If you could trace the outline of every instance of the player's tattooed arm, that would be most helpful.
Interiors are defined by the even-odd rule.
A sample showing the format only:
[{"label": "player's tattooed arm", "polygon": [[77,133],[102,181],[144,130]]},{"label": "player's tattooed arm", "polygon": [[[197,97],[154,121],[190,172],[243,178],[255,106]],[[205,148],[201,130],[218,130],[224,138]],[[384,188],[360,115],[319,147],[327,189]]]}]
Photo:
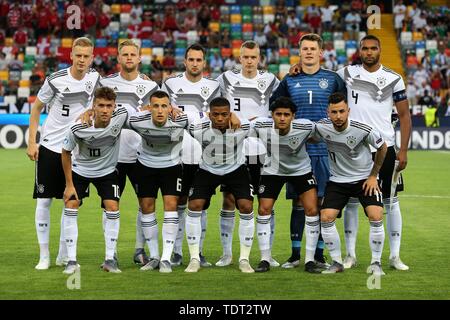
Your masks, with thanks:
[{"label": "player's tattooed arm", "polygon": [[377,177],[385,158],[387,151],[387,146],[384,142],[377,150],[376,152],[373,166],[369,176],[363,185],[363,189],[366,196],[371,196],[377,193],[381,193],[378,183]]},{"label": "player's tattooed arm", "polygon": [[407,164],[407,155],[408,145],[411,133],[411,129],[412,125],[411,122],[411,118],[408,101],[407,100],[403,100],[395,103],[399,118],[400,122],[400,130],[401,136],[400,149],[397,155],[397,160],[399,160],[399,164],[397,170],[400,171],[406,168]]},{"label": "player's tattooed arm", "polygon": [[64,204],[65,203],[66,203],[74,196],[76,200],[79,200],[73,183],[72,174],[72,169],[71,152],[64,149],[62,149],[62,153],[61,156],[63,169],[65,177],[66,185],[63,195]]}]

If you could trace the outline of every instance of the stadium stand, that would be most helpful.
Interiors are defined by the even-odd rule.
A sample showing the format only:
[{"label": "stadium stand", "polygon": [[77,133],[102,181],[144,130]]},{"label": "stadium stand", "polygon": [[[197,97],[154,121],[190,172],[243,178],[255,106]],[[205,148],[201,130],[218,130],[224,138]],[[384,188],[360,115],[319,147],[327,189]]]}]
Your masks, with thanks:
[{"label": "stadium stand", "polygon": [[[260,67],[269,70],[281,78],[288,72],[290,65],[298,62],[298,40],[302,34],[317,31],[325,41],[324,67],[335,70],[341,67],[358,61],[357,50],[358,40],[367,34],[367,5],[363,0],[343,1],[312,1],[272,0],[228,1],[181,0],[174,4],[169,1],[157,0],[152,4],[141,1],[111,1],[93,0],[72,2],[81,8],[82,18],[81,29],[70,30],[65,26],[68,19],[67,7],[72,3],[60,0],[44,1],[16,1],[0,0],[0,101],[28,100],[33,98],[47,74],[70,65],[70,52],[73,39],[86,34],[95,41],[94,66],[103,76],[117,71],[117,44],[125,38],[134,38],[141,46],[142,62],[140,71],[160,82],[172,72],[182,70],[185,50],[188,45],[198,42],[208,48],[207,62],[211,63],[216,54],[222,61],[222,67],[213,69],[207,68],[208,75],[215,76],[225,69],[227,60],[228,66],[238,64],[239,48],[244,40],[255,39],[261,45],[263,59]],[[381,38],[383,45],[383,62],[404,76],[412,105],[416,104],[426,89],[430,92],[436,104],[448,103],[450,76],[449,8],[441,1],[420,2],[404,1],[407,11],[397,39],[394,27],[394,14],[382,14],[383,31],[369,31]]]}]

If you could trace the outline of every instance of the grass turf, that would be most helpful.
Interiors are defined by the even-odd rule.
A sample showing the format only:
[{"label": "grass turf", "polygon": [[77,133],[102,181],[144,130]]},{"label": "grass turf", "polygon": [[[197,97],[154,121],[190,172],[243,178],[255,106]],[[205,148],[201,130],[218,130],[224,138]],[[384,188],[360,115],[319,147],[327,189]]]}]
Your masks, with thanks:
[{"label": "grass turf", "polygon": [[[370,259],[367,221],[360,208],[360,225],[357,245],[358,267],[340,274],[332,275],[315,275],[304,272],[302,267],[291,270],[272,268],[270,272],[262,274],[243,274],[238,270],[237,259],[239,255],[238,222],[237,217],[233,245],[234,265],[224,268],[213,267],[201,269],[196,275],[182,272],[189,261],[186,241],[184,245],[184,266],[175,268],[172,274],[161,274],[155,271],[141,272],[132,262],[135,234],[136,201],[129,183],[121,201],[121,225],[118,249],[121,274],[111,274],[100,271],[99,266],[104,257],[104,243],[98,197],[93,189],[79,212],[78,260],[81,266],[81,290],[68,290],[66,284],[67,277],[61,273],[63,269],[54,265],[58,247],[62,201],[54,201],[51,213],[51,232],[50,247],[52,266],[47,272],[33,269],[38,260],[38,247],[34,223],[35,200],[31,199],[34,175],[34,164],[26,158],[24,149],[14,150],[0,149],[0,212],[2,220],[0,227],[0,299],[171,299],[175,300],[192,299],[353,299],[449,299],[450,275],[447,271],[449,260],[447,252],[448,228],[450,224],[448,185],[450,174],[450,153],[410,151],[408,169],[403,173],[407,190],[400,195],[403,220],[402,259],[411,269],[406,272],[395,271],[388,268],[389,241],[387,233],[383,255],[383,266],[387,275],[381,279],[381,289],[368,290],[367,285],[368,276],[365,271]],[[289,224],[290,214],[290,204],[282,194],[276,206],[276,233],[273,251],[274,257],[282,264],[290,254]],[[209,211],[204,253],[210,262],[215,263],[221,255],[218,218],[221,200],[221,195],[213,198]],[[255,266],[259,260],[258,244],[255,236],[250,262]],[[342,219],[337,223],[341,236],[342,249],[345,254]],[[158,200],[157,211],[160,230],[162,221],[161,202]]]}]

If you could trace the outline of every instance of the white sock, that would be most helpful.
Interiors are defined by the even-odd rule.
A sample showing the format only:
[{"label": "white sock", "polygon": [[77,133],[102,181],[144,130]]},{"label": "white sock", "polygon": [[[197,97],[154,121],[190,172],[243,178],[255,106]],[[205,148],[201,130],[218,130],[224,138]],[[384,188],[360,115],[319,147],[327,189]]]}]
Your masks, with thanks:
[{"label": "white sock", "polygon": [[145,247],[145,241],[146,243],[145,237],[143,233],[142,224],[141,222],[142,212],[140,207],[138,210],[136,221],[136,234],[135,245],[135,249],[141,249]]},{"label": "white sock", "polygon": [[256,230],[257,234],[259,248],[261,253],[261,260],[266,260],[264,261],[270,262],[271,255],[270,238],[270,223],[272,216],[270,215],[266,215],[264,216],[258,215],[257,218]]},{"label": "white sock", "polygon": [[390,206],[390,198],[383,199],[384,206],[387,214],[386,217],[387,230],[389,235],[390,253],[389,258],[399,257],[400,253],[401,238],[402,230],[402,218],[398,198],[394,196],[393,200],[392,209]]},{"label": "white sock", "polygon": [[50,254],[49,253],[49,246],[50,224],[50,207],[52,202],[52,198],[38,198],[36,203],[35,218],[35,223],[38,241],[40,249],[40,258],[48,258]]},{"label": "white sock", "polygon": [[235,222],[235,214],[234,210],[226,210],[222,209],[220,213],[220,235],[223,251],[223,256],[232,256],[232,248],[233,234]]},{"label": "white sock", "polygon": [[65,208],[64,211],[65,218],[64,219],[64,233],[68,256],[69,261],[76,261],[77,246],[78,230],[77,221],[78,213],[78,209],[73,209]]},{"label": "white sock", "polygon": [[273,245],[275,230],[275,213],[273,209],[272,210],[272,211],[270,223],[270,247],[272,250]]},{"label": "white sock", "polygon": [[144,234],[149,251],[150,258],[158,259],[160,258],[159,254],[158,237],[158,227],[156,218],[156,214],[154,213],[145,214],[143,213],[141,217],[141,221],[143,233]]},{"label": "white sock", "polygon": [[356,257],[356,243],[358,228],[358,214],[359,200],[356,198],[350,198],[344,210],[344,229],[345,233],[346,253],[352,257]]},{"label": "white sock", "polygon": [[103,209],[102,218],[102,228],[104,229],[102,229],[105,234],[106,222],[107,218],[106,213],[105,209],[104,211]]},{"label": "white sock", "polygon": [[305,216],[305,227],[306,243],[305,247],[306,251],[305,258],[305,264],[310,261],[315,261],[314,257],[315,253],[320,232],[320,220],[319,215],[313,216]]},{"label": "white sock", "polygon": [[120,211],[108,211],[104,210],[104,214],[106,218],[104,229],[105,245],[106,250],[105,251],[105,260],[110,260],[114,259],[114,256],[117,246],[118,237],[120,228]]},{"label": "white sock", "polygon": [[182,250],[184,236],[185,230],[185,213],[186,205],[181,205],[177,207],[179,222],[178,227],[177,234],[174,246],[173,252],[178,254],[182,256],[183,255]]},{"label": "white sock", "polygon": [[206,210],[202,210],[201,219],[201,236],[199,245],[200,253],[204,254],[203,253],[203,246],[206,234],[207,224],[207,212]]},{"label": "white sock", "polygon": [[199,253],[200,253],[199,245],[201,234],[201,217],[202,211],[193,211],[189,210],[185,220],[185,227],[186,237],[189,249],[190,255],[190,259],[196,259],[200,261]]},{"label": "white sock", "polygon": [[252,211],[250,214],[244,214],[240,213],[239,233],[240,245],[240,256],[239,260],[249,260],[249,257],[254,236],[255,225],[254,224],[254,215]]},{"label": "white sock", "polygon": [[68,253],[67,252],[67,247],[64,234],[64,222],[65,216],[64,211],[65,209],[63,204],[62,212],[61,212],[60,231],[60,237],[58,253],[58,257],[63,258],[67,257]]},{"label": "white sock", "polygon": [[170,260],[173,250],[174,244],[177,236],[178,226],[179,220],[177,211],[168,211],[164,213],[164,218],[162,230],[163,250],[161,260],[171,261]]},{"label": "white sock", "polygon": [[321,222],[321,228],[322,236],[324,240],[326,246],[333,260],[341,264],[342,264],[342,258],[340,244],[340,238],[337,230],[335,225],[335,221],[330,222]]},{"label": "white sock", "polygon": [[377,262],[381,263],[381,259],[383,247],[384,243],[385,235],[384,229],[382,221],[370,221],[370,227],[369,238],[370,246],[372,253],[372,259],[371,263]]}]

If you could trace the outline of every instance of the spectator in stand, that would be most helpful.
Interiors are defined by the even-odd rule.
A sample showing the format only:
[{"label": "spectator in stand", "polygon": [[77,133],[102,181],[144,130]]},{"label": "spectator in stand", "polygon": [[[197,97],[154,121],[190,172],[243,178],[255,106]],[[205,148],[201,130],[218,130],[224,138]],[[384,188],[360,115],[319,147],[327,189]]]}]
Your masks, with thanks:
[{"label": "spectator in stand", "polygon": [[207,5],[205,4],[204,3],[201,7],[197,17],[197,19],[203,29],[208,29],[211,18],[210,11]]},{"label": "spectator in stand", "polygon": [[326,60],[325,64],[325,68],[333,71],[337,71],[338,67],[338,63],[334,55],[330,55],[328,60]]},{"label": "spectator in stand", "polygon": [[418,31],[426,27],[427,25],[426,15],[423,11],[417,18],[413,19],[413,31]]},{"label": "spectator in stand", "polygon": [[20,27],[14,34],[13,38],[14,42],[14,44],[20,48],[24,49],[27,46],[28,42],[28,32],[26,27]]},{"label": "spectator in stand", "polygon": [[315,12],[310,15],[309,14],[309,19],[308,19],[312,32],[317,34],[321,34],[321,15],[318,13]]},{"label": "spectator in stand", "polygon": [[9,12],[10,6],[8,0],[0,0],[0,29],[6,29],[7,27],[7,17]]},{"label": "spectator in stand", "polygon": [[325,50],[323,52],[323,58],[327,61],[331,59],[328,57],[332,56],[337,57],[336,51],[333,46],[333,43],[329,42],[328,41],[325,45]]},{"label": "spectator in stand", "polygon": [[4,53],[0,51],[0,70],[6,70],[8,69],[9,61],[10,60],[7,60],[5,53]]},{"label": "spectator in stand", "polygon": [[421,85],[416,88],[418,88],[417,92],[417,96],[420,97],[424,96],[425,95],[425,91],[431,92],[431,86],[430,86],[428,81],[423,81]]},{"label": "spectator in stand", "polygon": [[403,22],[405,19],[406,11],[406,7],[403,3],[403,0],[399,0],[396,5],[395,5],[393,10],[394,16],[394,24],[395,30],[397,33],[397,38],[399,38],[403,28]]},{"label": "spectator in stand", "polygon": [[408,83],[406,87],[406,94],[409,104],[411,107],[416,105],[417,101],[417,88],[414,83],[414,80],[411,76],[408,80]]},{"label": "spectator in stand", "polygon": [[159,14],[155,14],[152,19],[153,30],[154,28],[155,30],[158,26],[162,31],[163,24],[163,20],[162,20],[160,15]]},{"label": "spectator in stand", "polygon": [[22,71],[23,67],[23,62],[18,58],[18,54],[16,54],[13,59],[9,62],[8,67],[9,71]]},{"label": "spectator in stand", "polygon": [[271,49],[272,51],[276,51],[279,49],[278,44],[278,35],[276,32],[272,31],[271,31],[265,36],[267,37],[268,49]]},{"label": "spectator in stand", "polygon": [[129,38],[138,38],[141,33],[141,28],[140,24],[132,24],[130,23],[127,28],[128,39]]},{"label": "spectator in stand", "polygon": [[330,7],[328,2],[326,2],[324,6],[325,7],[320,8],[321,16],[322,27],[324,31],[332,31],[332,23],[334,14],[334,10],[331,8]]},{"label": "spectator in stand", "polygon": [[[91,4],[87,6],[86,5],[84,12],[84,25],[86,33],[88,33],[91,38],[95,38],[96,34],[97,14],[96,10],[95,9],[95,4]],[[48,33],[45,29],[44,34]]]},{"label": "spectator in stand", "polygon": [[364,4],[362,0],[352,0],[351,5],[351,9],[356,11],[360,13],[361,13],[361,12],[363,8]]},{"label": "spectator in stand", "polygon": [[407,22],[410,26],[411,25],[413,24],[413,20],[419,18],[421,13],[421,10],[418,6],[416,2],[413,2],[411,6],[408,11],[408,17]]},{"label": "spectator in stand", "polygon": [[197,18],[192,11],[188,11],[187,15],[185,18],[184,23],[184,27],[188,29],[189,30],[193,30],[196,28],[197,24]]},{"label": "spectator in stand", "polygon": [[173,7],[168,7],[168,10],[166,10],[166,13],[164,17],[162,29],[164,31],[169,31],[167,30],[174,31],[178,29],[178,27],[173,9]]},{"label": "spectator in stand", "polygon": [[221,16],[219,6],[215,3],[214,2],[210,8],[210,13],[212,22],[213,21],[220,21]]},{"label": "spectator in stand", "polygon": [[301,23],[299,18],[296,16],[296,12],[293,10],[291,10],[287,19],[286,22],[290,29],[295,29],[299,27]]},{"label": "spectator in stand", "polygon": [[442,86],[443,86],[441,73],[437,70],[438,71],[433,72],[431,76],[431,79],[430,86],[432,90],[433,94],[439,94]]},{"label": "spectator in stand", "polygon": [[352,9],[345,17],[346,29],[349,35],[349,39],[352,40],[358,40],[359,30],[359,25],[361,21],[361,19],[360,15],[356,10]]},{"label": "spectator in stand", "polygon": [[148,12],[144,13],[142,24],[141,22],[140,27],[140,31],[139,38],[142,39],[149,39],[152,33],[152,28],[153,24],[151,20],[151,14]]},{"label": "spectator in stand", "polygon": [[214,53],[213,57],[212,57],[209,65],[210,65],[212,71],[216,73],[217,72],[222,72],[223,70],[223,61],[221,57],[216,53]]},{"label": "spectator in stand", "polygon": [[319,15],[320,15],[320,12],[318,8],[315,3],[312,3],[311,5],[307,7],[306,11],[308,18],[312,15],[314,14]]},{"label": "spectator in stand", "polygon": [[236,66],[236,62],[234,57],[232,56],[234,55],[230,55],[226,60],[224,64],[224,72],[231,70]]},{"label": "spectator in stand", "polygon": [[209,38],[208,44],[208,48],[219,48],[220,46],[220,36],[218,32],[214,31],[210,33]]},{"label": "spectator in stand", "polygon": [[429,95],[429,91],[428,90],[424,90],[424,92],[423,96],[419,98],[418,104],[422,106],[434,106],[435,104],[435,102],[433,98]]},{"label": "spectator in stand", "polygon": [[164,47],[166,51],[171,51],[175,49],[175,40],[173,34],[171,30],[168,30],[165,34],[165,38]]},{"label": "spectator in stand", "polygon": [[153,55],[152,58],[151,63],[152,69],[158,70],[161,71],[163,70],[163,67],[160,61],[156,55]]},{"label": "spectator in stand", "polygon": [[169,72],[171,74],[176,67],[176,62],[174,57],[172,53],[170,52],[164,56],[162,65],[163,69]]},{"label": "spectator in stand", "polygon": [[[447,77],[447,70],[450,63],[450,57],[448,57],[445,53],[445,46],[444,48],[443,46],[439,48],[439,51],[436,55],[434,59],[436,64],[438,68],[441,73],[443,79],[446,79]],[[448,88],[446,84],[445,88]]]},{"label": "spectator in stand", "polygon": [[278,47],[281,48],[286,48],[288,47],[289,27],[286,22],[286,21],[285,17],[281,17],[278,26]]},{"label": "spectator in stand", "polygon": [[229,29],[224,29],[222,32],[221,36],[220,47],[226,48],[230,48],[231,46],[231,41]]},{"label": "spectator in stand", "polygon": [[22,12],[19,4],[17,3],[12,3],[10,6],[9,11],[7,17],[7,24],[8,28],[7,29],[7,37],[11,37],[20,26],[22,22]]},{"label": "spectator in stand", "polygon": [[426,84],[429,80],[429,76],[428,73],[421,64],[419,64],[417,69],[414,73],[414,78],[416,87],[420,88],[420,86],[425,82]]},{"label": "spectator in stand", "polygon": [[254,37],[254,41],[258,44],[261,50],[265,50],[267,47],[267,38],[265,34],[263,32],[261,27],[259,27],[256,32]]},{"label": "spectator in stand", "polygon": [[143,10],[142,5],[140,4],[133,4],[132,8],[130,12],[130,16],[131,18],[130,23],[135,24],[139,24],[142,22]]},{"label": "spectator in stand", "polygon": [[278,19],[285,18],[288,14],[288,12],[284,0],[277,0],[275,4],[275,20],[280,20]]},{"label": "spectator in stand", "polygon": [[155,27],[155,29],[152,34],[150,38],[150,39],[153,43],[154,46],[163,46],[165,42],[165,36],[161,30],[160,27]]},{"label": "spectator in stand", "polygon": [[432,62],[429,50],[425,50],[425,54],[421,59],[421,61],[420,61],[422,65],[427,72],[431,72],[432,70]]}]

